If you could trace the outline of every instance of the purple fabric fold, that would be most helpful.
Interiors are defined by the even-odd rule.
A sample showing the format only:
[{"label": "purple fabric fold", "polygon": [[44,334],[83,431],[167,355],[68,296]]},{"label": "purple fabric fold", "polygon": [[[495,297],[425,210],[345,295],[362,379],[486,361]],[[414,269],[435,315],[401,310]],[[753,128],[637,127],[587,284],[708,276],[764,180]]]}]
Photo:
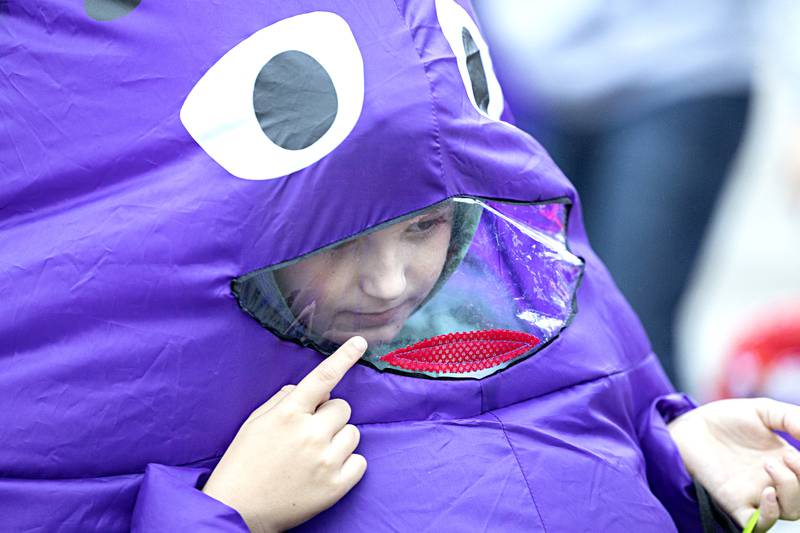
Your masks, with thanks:
[{"label": "purple fabric fold", "polygon": [[698,406],[687,395],[680,393],[672,393],[657,398],[643,414],[637,430],[646,464],[648,482],[652,491],[669,512],[680,532],[703,532],[700,523],[700,516],[694,492],[692,479],[685,467],[678,450],[669,432],[667,424],[679,416]]},{"label": "purple fabric fold", "polygon": [[172,467],[150,463],[146,469],[139,491],[132,517],[131,530],[137,532],[185,531],[200,532],[231,532],[248,533],[249,529],[243,519],[235,510],[202,492],[197,486],[209,472],[208,468]]}]

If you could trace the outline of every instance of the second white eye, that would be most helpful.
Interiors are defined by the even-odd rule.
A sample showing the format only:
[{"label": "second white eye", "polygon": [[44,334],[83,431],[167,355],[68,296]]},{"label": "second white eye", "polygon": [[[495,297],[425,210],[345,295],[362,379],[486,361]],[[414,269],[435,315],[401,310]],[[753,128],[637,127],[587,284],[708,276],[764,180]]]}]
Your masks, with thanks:
[{"label": "second white eye", "polygon": [[259,180],[278,178],[307,167],[333,151],[352,131],[361,113],[364,96],[364,69],[362,57],[349,25],[338,15],[328,12],[312,12],[281,20],[255,33],[231,49],[206,72],[189,93],[179,114],[183,125],[204,151],[231,174],[242,179]]},{"label": "second white eye", "polygon": [[436,0],[435,4],[440,26],[456,57],[460,73],[469,99],[480,113],[495,120],[499,120],[503,107],[503,95],[493,69],[487,46],[476,24],[467,11],[453,0]]}]

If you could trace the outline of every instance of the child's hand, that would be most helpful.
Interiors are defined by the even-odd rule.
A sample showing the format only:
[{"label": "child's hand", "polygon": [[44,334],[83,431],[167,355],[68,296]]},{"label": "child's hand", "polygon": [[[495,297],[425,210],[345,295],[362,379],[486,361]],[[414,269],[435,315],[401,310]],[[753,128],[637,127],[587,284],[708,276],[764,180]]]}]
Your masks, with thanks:
[{"label": "child's hand", "polygon": [[758,507],[762,510],[755,532],[766,532],[778,519],[797,520],[800,516],[800,453],[772,431],[785,432],[800,439],[800,407],[763,398],[722,400],[704,405],[681,416],[669,424],[669,431],[677,445],[689,473],[701,483],[724,510],[743,526]]},{"label": "child's hand", "polygon": [[359,442],[359,432],[355,426],[347,424],[351,413],[349,405],[342,399],[330,399],[330,392],[366,350],[364,338],[355,337],[346,342],[341,348],[323,361],[296,386],[286,386],[252,413],[242,426],[204,487],[202,491],[238,511],[253,532],[281,531],[300,524],[336,503],[362,478],[366,468],[365,457],[353,453]]}]

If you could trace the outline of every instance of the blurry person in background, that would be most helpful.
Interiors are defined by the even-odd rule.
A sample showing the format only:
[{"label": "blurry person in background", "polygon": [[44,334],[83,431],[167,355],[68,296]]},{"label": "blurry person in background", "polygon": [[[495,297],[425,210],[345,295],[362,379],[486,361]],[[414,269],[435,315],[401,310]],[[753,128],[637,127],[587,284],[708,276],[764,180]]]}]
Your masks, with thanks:
[{"label": "blurry person in background", "polygon": [[[709,401],[721,398],[767,396],[800,404],[800,37],[800,4],[787,0],[775,0],[765,4],[756,25],[760,30],[755,54],[752,117],[739,159],[721,197],[689,287],[681,304],[677,320],[677,342],[678,368],[683,386],[700,401]],[[798,524],[780,523],[771,531],[783,533],[800,531]]]},{"label": "blurry person in background", "polygon": [[766,4],[758,25],[760,29],[754,72],[754,96],[752,122],[744,143],[741,158],[722,195],[690,287],[682,304],[678,322],[678,352],[684,385],[697,398],[705,401],[728,396],[769,396],[800,404],[800,37],[800,4],[786,0],[776,0]]},{"label": "blurry person in background", "polygon": [[751,3],[725,0],[680,1],[668,0],[566,0],[558,2],[511,0],[496,2],[478,0],[474,3],[494,54],[497,72],[519,125],[536,135],[579,190],[590,240],[641,319],[668,374],[676,381],[673,359],[673,318],[716,198],[738,146],[747,115],[752,56]]}]

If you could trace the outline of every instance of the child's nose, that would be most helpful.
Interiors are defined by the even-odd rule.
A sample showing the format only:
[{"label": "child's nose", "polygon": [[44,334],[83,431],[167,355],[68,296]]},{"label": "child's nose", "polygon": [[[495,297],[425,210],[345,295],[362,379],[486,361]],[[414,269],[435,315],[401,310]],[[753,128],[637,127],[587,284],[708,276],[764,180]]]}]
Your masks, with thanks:
[{"label": "child's nose", "polygon": [[405,293],[407,285],[405,270],[400,251],[391,241],[387,242],[370,242],[364,249],[364,256],[361,261],[359,280],[361,290],[370,297],[383,300],[393,300],[401,297]]}]

